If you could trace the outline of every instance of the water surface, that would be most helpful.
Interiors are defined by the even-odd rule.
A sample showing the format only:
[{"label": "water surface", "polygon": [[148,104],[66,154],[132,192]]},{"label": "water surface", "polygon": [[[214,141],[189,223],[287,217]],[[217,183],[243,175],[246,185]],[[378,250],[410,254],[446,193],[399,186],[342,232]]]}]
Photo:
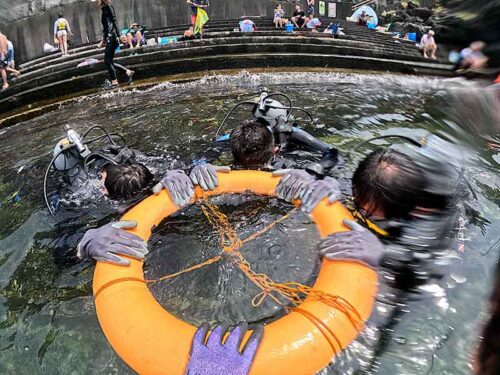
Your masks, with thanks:
[{"label": "water surface", "polygon": [[[462,123],[451,115],[448,104],[455,93],[473,88],[474,84],[463,81],[388,75],[369,75],[342,73],[251,74],[243,72],[234,76],[210,76],[198,81],[176,85],[167,82],[148,89],[97,94],[77,99],[39,117],[0,130],[0,343],[0,373],[95,374],[132,373],[109,346],[96,318],[91,286],[94,264],[76,260],[75,247],[85,230],[117,219],[127,207],[127,203],[116,204],[91,192],[74,197],[71,203],[52,218],[44,207],[42,193],[43,174],[55,143],[61,138],[63,125],[69,124],[80,132],[93,125],[104,125],[109,131],[123,134],[131,147],[141,150],[147,156],[142,160],[159,176],[168,168],[187,168],[196,159],[219,157],[219,163],[228,161],[227,151],[211,142],[211,136],[226,112],[237,102],[254,98],[263,89],[287,92],[295,104],[313,113],[314,123],[310,125],[304,115],[298,115],[299,123],[314,135],[337,146],[344,156],[342,165],[335,172],[345,193],[350,194],[349,180],[357,163],[373,147],[365,146],[350,158],[346,155],[361,141],[377,135],[398,134],[418,137],[429,131],[456,135]],[[470,199],[459,241],[463,245],[457,253],[462,260],[461,278],[444,286],[431,283],[417,296],[401,300],[399,309],[379,303],[379,314],[394,314],[394,323],[380,342],[377,324],[370,323],[364,333],[325,373],[353,373],[362,367],[370,373],[393,374],[470,374],[471,356],[482,319],[493,266],[498,257],[499,198],[497,167],[498,155],[484,147],[477,134],[464,134],[478,141],[471,148],[471,162],[465,176],[478,197]],[[192,322],[241,319],[260,320],[273,315],[275,308],[266,304],[261,311],[253,311],[247,304],[255,292],[230,263],[223,262],[207,271],[173,280],[161,290],[173,313]],[[313,245],[317,240],[313,226],[303,214],[291,219],[245,250],[249,261],[283,280],[289,277],[307,283],[313,282],[317,261]],[[150,272],[160,274],[176,271],[193,261],[201,260],[217,251],[216,243],[198,208],[192,207],[171,218],[158,229],[152,247]],[[287,205],[263,198],[238,201],[221,201],[221,209],[229,215],[242,234],[277,218],[291,208]],[[183,241],[197,244],[189,253],[183,247]],[[292,253],[282,240],[292,241],[297,251]],[[233,125],[247,116],[241,112],[231,121]],[[296,159],[312,160],[314,155],[295,155]],[[190,292],[181,297],[187,284]],[[257,209],[252,221],[247,218]],[[201,229],[196,233],[189,232],[191,228]],[[203,293],[209,297],[200,303]]]}]

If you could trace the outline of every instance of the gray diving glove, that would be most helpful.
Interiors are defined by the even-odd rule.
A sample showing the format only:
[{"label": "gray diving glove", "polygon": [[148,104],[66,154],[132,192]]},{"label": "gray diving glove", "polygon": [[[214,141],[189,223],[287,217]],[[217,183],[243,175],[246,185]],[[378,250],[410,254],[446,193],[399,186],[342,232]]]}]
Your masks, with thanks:
[{"label": "gray diving glove", "polygon": [[194,167],[189,175],[191,180],[194,185],[198,185],[205,191],[210,190],[214,190],[218,185],[218,181],[217,172],[227,173],[231,171],[231,168],[227,166],[216,166],[206,163],[208,164],[199,165]]},{"label": "gray diving glove", "polygon": [[279,182],[276,188],[276,193],[278,198],[291,202],[292,200],[299,199],[304,188],[308,183],[314,181],[316,178],[304,170],[298,169],[283,169],[281,170],[277,170],[272,173],[273,176],[283,176]]},{"label": "gray diving glove", "polygon": [[339,184],[337,180],[330,177],[326,177],[321,180],[315,180],[308,183],[304,188],[300,197],[302,204],[303,210],[307,213],[311,213],[314,208],[319,204],[322,199],[328,198],[328,203],[330,204],[336,201],[340,198],[341,193]]},{"label": "gray diving glove", "polygon": [[330,235],[321,241],[318,247],[319,253],[326,258],[332,260],[343,260],[359,262],[377,271],[383,254],[383,248],[382,244],[375,235],[370,232],[370,231],[354,221],[344,219],[343,224],[352,229],[352,231],[336,233]]},{"label": "gray diving glove", "polygon": [[181,170],[171,170],[166,175],[158,184],[153,187],[154,194],[158,195],[164,187],[167,190],[171,198],[175,205],[182,207],[188,204],[194,195],[194,188],[193,184],[188,176]]},{"label": "gray diving glove", "polygon": [[138,236],[123,230],[134,228],[138,225],[135,221],[120,221],[115,223],[109,223],[97,229],[91,229],[87,231],[80,242],[77,247],[77,256],[81,259],[85,259],[92,258],[98,261],[117,264],[123,266],[128,266],[130,261],[118,255],[126,255],[138,259],[143,259],[148,252],[146,243]]}]

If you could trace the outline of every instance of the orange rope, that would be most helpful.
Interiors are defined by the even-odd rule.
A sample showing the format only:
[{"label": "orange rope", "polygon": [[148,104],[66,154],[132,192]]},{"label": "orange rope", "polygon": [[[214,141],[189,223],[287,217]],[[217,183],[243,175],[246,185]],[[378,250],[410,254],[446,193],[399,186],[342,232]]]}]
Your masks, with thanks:
[{"label": "orange rope", "polygon": [[201,263],[180,271],[172,274],[166,275],[158,279],[145,280],[146,283],[150,284],[162,281],[176,277],[181,275],[201,268],[211,264],[217,262],[222,259],[222,256],[218,255],[205,261]]},{"label": "orange rope", "polygon": [[315,315],[308,311],[296,307],[291,311],[299,313],[309,320],[314,325],[315,325],[322,334],[331,347],[333,353],[337,353],[336,347],[330,339],[331,336],[335,341],[339,349],[343,349],[340,341],[333,331],[322,321],[315,316]]},{"label": "orange rope", "polygon": [[[307,297],[316,299],[322,302],[346,315],[353,326],[360,329],[362,318],[355,308],[348,301],[341,297],[332,295],[305,285],[295,282],[277,283],[267,275],[253,271],[251,267],[239,250],[243,245],[257,238],[288,218],[299,209],[296,207],[287,214],[246,238],[242,241],[230,224],[227,217],[215,206],[199,195],[202,212],[214,229],[218,232],[222,249],[227,254],[231,255],[231,260],[261,291],[252,300],[252,306],[259,307],[268,296],[276,303],[287,308],[282,299],[295,306],[292,310],[302,314],[312,322],[325,337],[335,353],[335,346],[329,337],[334,339],[337,345],[341,347],[339,340],[335,335],[323,322],[307,311],[297,308]],[[223,259],[221,254],[204,262],[173,274],[164,276],[156,280],[147,280],[146,283],[153,283],[172,278],[203,267]]]}]

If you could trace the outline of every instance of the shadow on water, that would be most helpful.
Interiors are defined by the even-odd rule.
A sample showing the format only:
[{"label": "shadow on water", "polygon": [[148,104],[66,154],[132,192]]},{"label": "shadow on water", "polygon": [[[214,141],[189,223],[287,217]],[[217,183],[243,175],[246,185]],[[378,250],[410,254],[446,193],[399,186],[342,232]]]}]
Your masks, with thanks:
[{"label": "shadow on water", "polygon": [[[499,227],[498,150],[499,139],[490,130],[478,129],[467,123],[467,114],[453,115],[449,107],[458,93],[480,90],[476,84],[459,80],[447,80],[401,76],[339,73],[253,74],[243,72],[234,76],[210,76],[199,81],[176,85],[165,83],[146,90],[106,93],[79,98],[37,118],[0,130],[0,373],[33,374],[132,373],[108,345],[96,319],[91,287],[93,264],[76,260],[75,247],[86,229],[117,219],[127,207],[127,202],[114,203],[91,194],[72,197],[73,201],[52,218],[44,208],[41,190],[44,170],[55,143],[61,138],[63,125],[70,124],[79,132],[98,124],[125,136],[130,146],[146,154],[145,162],[158,177],[168,168],[188,168],[194,160],[219,154],[222,161],[229,159],[227,151],[211,142],[211,136],[228,109],[241,100],[254,98],[263,89],[287,92],[297,105],[313,113],[315,122],[311,124],[297,114],[298,121],[311,133],[337,146],[344,156],[344,162],[336,171],[344,193],[349,194],[352,171],[369,148],[363,149],[351,157],[345,157],[360,142],[374,136],[396,134],[418,137],[430,131],[466,138],[470,145],[471,161],[465,176],[477,196],[469,200],[457,230],[458,255],[462,267],[445,283],[430,282],[411,295],[389,298],[392,290],[382,288],[374,316],[361,336],[323,373],[440,374],[470,374],[471,356],[489,287],[492,265],[498,258],[499,238],[494,229]],[[194,323],[224,319],[233,322],[243,319],[260,320],[275,316],[277,308],[268,302],[256,311],[249,304],[256,291],[231,263],[222,261],[203,272],[189,274],[153,287],[158,299],[176,315]],[[299,213],[242,250],[250,263],[278,280],[313,283],[318,261],[313,245],[317,239],[313,226],[303,214]],[[152,240],[147,272],[153,278],[206,259],[218,251],[217,240],[195,205],[171,217],[159,227]],[[272,199],[229,197],[219,204],[242,236],[282,215],[289,207]],[[241,112],[230,121],[233,125],[245,117]],[[312,160],[312,154],[292,156]],[[479,134],[489,135],[486,142]]]}]

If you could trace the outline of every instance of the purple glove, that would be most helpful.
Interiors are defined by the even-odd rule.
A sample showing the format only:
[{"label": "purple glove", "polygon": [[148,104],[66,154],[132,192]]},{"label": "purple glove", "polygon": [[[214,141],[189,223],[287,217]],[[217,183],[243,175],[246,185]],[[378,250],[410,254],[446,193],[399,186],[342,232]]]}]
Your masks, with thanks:
[{"label": "purple glove", "polygon": [[307,213],[311,213],[314,208],[325,198],[328,198],[328,203],[330,204],[338,200],[341,194],[339,184],[336,179],[330,177],[326,177],[321,180],[315,180],[308,183],[304,188],[300,197],[302,205],[303,210]]},{"label": "purple glove", "polygon": [[305,186],[310,182],[315,180],[315,177],[310,174],[304,170],[296,169],[281,169],[273,172],[273,176],[283,176],[279,182],[276,188],[276,193],[279,198],[283,199],[289,202],[299,198]]},{"label": "purple glove", "polygon": [[227,338],[226,342],[222,344],[223,339],[228,329],[228,325],[220,324],[214,329],[206,341],[206,337],[210,326],[206,323],[202,324],[196,332],[193,339],[190,359],[186,371],[186,375],[218,375],[223,374],[240,375],[244,375],[248,374],[259,345],[263,336],[263,326],[257,325],[241,353],[239,352],[239,348],[247,330],[248,326],[246,322],[243,322],[234,328]]},{"label": "purple glove", "polygon": [[168,172],[164,178],[158,184],[154,186],[153,190],[154,194],[159,194],[162,189],[164,188],[168,191],[171,198],[174,203],[178,206],[182,207],[188,204],[194,195],[194,187],[189,177],[181,170],[173,170]]},{"label": "purple glove", "polygon": [[332,260],[343,260],[359,262],[375,270],[379,266],[383,253],[383,246],[376,236],[367,229],[355,222],[350,220],[344,219],[343,224],[352,229],[352,231],[336,233],[330,235],[321,241],[318,248],[321,255]]},{"label": "purple glove", "polygon": [[87,231],[77,247],[77,256],[81,259],[93,258],[97,261],[112,263],[124,266],[128,266],[131,262],[118,255],[126,255],[138,259],[143,259],[148,252],[146,243],[138,236],[128,232],[122,229],[130,229],[137,226],[136,221],[121,221],[116,223],[110,223],[96,229],[91,229]]},{"label": "purple glove", "polygon": [[218,185],[218,181],[217,172],[227,173],[231,171],[231,168],[227,166],[214,166],[210,164],[202,164],[194,167],[191,172],[189,176],[191,180],[194,185],[198,185],[205,191],[210,190],[214,190]]}]

